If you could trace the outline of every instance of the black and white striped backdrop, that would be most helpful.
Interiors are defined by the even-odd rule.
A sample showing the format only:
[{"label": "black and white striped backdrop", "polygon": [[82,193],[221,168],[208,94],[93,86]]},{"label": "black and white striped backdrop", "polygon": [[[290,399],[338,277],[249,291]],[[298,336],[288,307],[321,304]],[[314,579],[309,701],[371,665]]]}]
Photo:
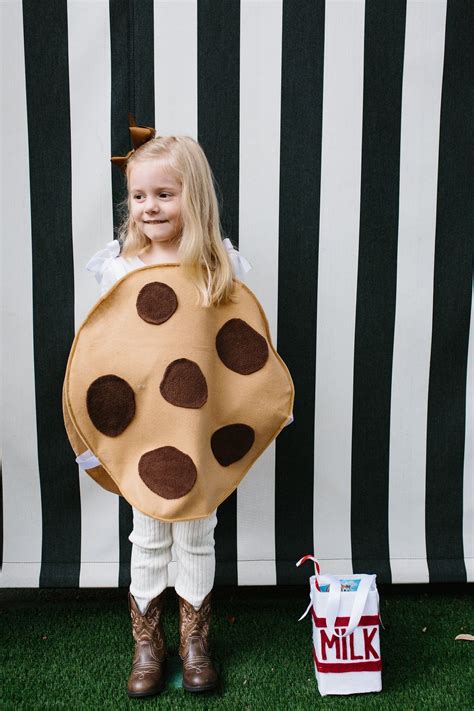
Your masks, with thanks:
[{"label": "black and white striped backdrop", "polygon": [[326,572],[376,572],[382,582],[474,581],[472,297],[474,198],[474,3],[470,0],[27,0],[3,0],[3,18],[3,296],[3,508],[2,585],[6,587],[128,585],[131,519],[129,505],[103,490],[77,468],[62,422],[61,389],[69,350],[75,331],[99,294],[93,276],[83,268],[92,254],[111,240],[118,217],[113,207],[123,196],[123,180],[108,158],[129,151],[127,112],[163,133],[185,133],[200,140],[219,182],[224,231],[253,265],[247,281],[265,307],[277,347],[292,373],[296,389],[295,420],[267,450],[233,496],[220,507],[216,538],[218,583],[279,584],[302,582],[312,571],[294,568],[297,558],[314,551]]}]

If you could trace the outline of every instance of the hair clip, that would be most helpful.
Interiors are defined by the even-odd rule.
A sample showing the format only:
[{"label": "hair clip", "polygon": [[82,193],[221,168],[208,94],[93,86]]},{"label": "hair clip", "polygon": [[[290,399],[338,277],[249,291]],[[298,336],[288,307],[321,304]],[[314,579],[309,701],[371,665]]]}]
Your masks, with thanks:
[{"label": "hair clip", "polygon": [[111,162],[121,168],[122,172],[125,172],[127,162],[137,148],[155,137],[156,129],[145,126],[137,126],[135,119],[132,114],[128,111],[129,131],[130,131],[133,145],[133,149],[128,152],[125,156],[115,156],[111,157]]}]

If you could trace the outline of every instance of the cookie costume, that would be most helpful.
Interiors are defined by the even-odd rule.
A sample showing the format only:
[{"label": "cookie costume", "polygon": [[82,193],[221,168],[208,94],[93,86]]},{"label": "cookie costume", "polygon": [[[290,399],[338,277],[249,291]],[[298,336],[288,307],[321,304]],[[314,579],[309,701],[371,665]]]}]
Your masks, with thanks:
[{"label": "cookie costume", "polygon": [[63,392],[64,419],[69,438],[82,466],[102,487],[122,495],[131,505],[151,517],[170,522],[208,517],[235,489],[255,461],[291,418],[294,390],[289,371],[273,347],[265,314],[254,294],[240,280],[234,279],[234,303],[208,307],[196,305],[196,290],[179,264],[145,265],[137,256],[132,269],[111,286],[89,313],[75,336],[67,366]]}]

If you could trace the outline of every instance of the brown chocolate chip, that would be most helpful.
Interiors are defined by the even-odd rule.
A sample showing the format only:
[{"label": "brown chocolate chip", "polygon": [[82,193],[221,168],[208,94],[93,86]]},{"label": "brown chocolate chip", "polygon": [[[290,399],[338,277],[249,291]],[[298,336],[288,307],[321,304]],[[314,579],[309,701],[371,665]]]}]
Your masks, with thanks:
[{"label": "brown chocolate chip", "polygon": [[252,447],[255,439],[255,432],[250,426],[238,423],[222,427],[213,433],[211,440],[211,447],[214,455],[218,462],[223,466],[227,466],[241,459]]},{"label": "brown chocolate chip", "polygon": [[164,323],[173,315],[176,310],[178,303],[176,294],[173,289],[166,284],[159,282],[152,282],[145,285],[140,291],[137,298],[136,307],[138,315],[145,321],[149,323],[158,325]]},{"label": "brown chocolate chip", "polygon": [[98,378],[91,383],[87,391],[86,403],[89,415],[94,425],[99,431],[108,436],[113,437],[120,435],[129,425],[135,414],[135,398],[133,389],[125,380],[114,374],[108,374]]},{"label": "brown chocolate chip", "polygon": [[172,446],[165,446],[147,452],[141,456],[138,465],[139,475],[147,487],[156,494],[166,499],[175,499],[186,495],[194,486],[197,476],[197,469],[192,459],[186,454]]},{"label": "brown chocolate chip", "polygon": [[193,408],[200,408],[206,403],[208,395],[207,385],[205,377],[197,363],[186,358],[182,358],[174,361],[167,366],[160,387],[160,391],[165,400],[172,404],[180,407]]},{"label": "brown chocolate chip", "polygon": [[216,338],[216,346],[219,357],[226,367],[240,374],[247,375],[259,370],[264,366],[268,358],[268,347],[266,339],[257,332],[251,326],[241,319],[234,318],[226,322],[219,331]]}]

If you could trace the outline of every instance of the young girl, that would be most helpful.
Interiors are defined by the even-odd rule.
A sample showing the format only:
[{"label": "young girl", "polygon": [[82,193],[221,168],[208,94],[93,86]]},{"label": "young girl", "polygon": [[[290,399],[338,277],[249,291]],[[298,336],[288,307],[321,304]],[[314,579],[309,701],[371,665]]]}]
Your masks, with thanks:
[{"label": "young girl", "polygon": [[[251,267],[232,247],[229,239],[222,240],[218,207],[211,170],[201,147],[192,138],[183,136],[155,137],[154,129],[136,126],[133,117],[129,117],[134,149],[126,156],[111,159],[124,170],[127,184],[127,215],[119,231],[119,241],[112,241],[89,261],[87,268],[96,275],[103,296],[116,281],[130,272],[151,265],[178,263],[184,267],[197,290],[200,306],[213,308],[232,301],[235,274],[240,277]],[[129,601],[135,649],[127,694],[132,697],[143,697],[157,694],[163,689],[166,651],[161,618],[168,581],[168,565],[173,545],[177,561],[176,591],[179,599],[180,656],[183,661],[183,687],[192,692],[215,689],[218,678],[209,651],[210,600],[215,571],[214,530],[217,522],[216,509],[206,518],[168,522],[153,518],[133,507],[133,529],[129,539],[132,543]]]}]

